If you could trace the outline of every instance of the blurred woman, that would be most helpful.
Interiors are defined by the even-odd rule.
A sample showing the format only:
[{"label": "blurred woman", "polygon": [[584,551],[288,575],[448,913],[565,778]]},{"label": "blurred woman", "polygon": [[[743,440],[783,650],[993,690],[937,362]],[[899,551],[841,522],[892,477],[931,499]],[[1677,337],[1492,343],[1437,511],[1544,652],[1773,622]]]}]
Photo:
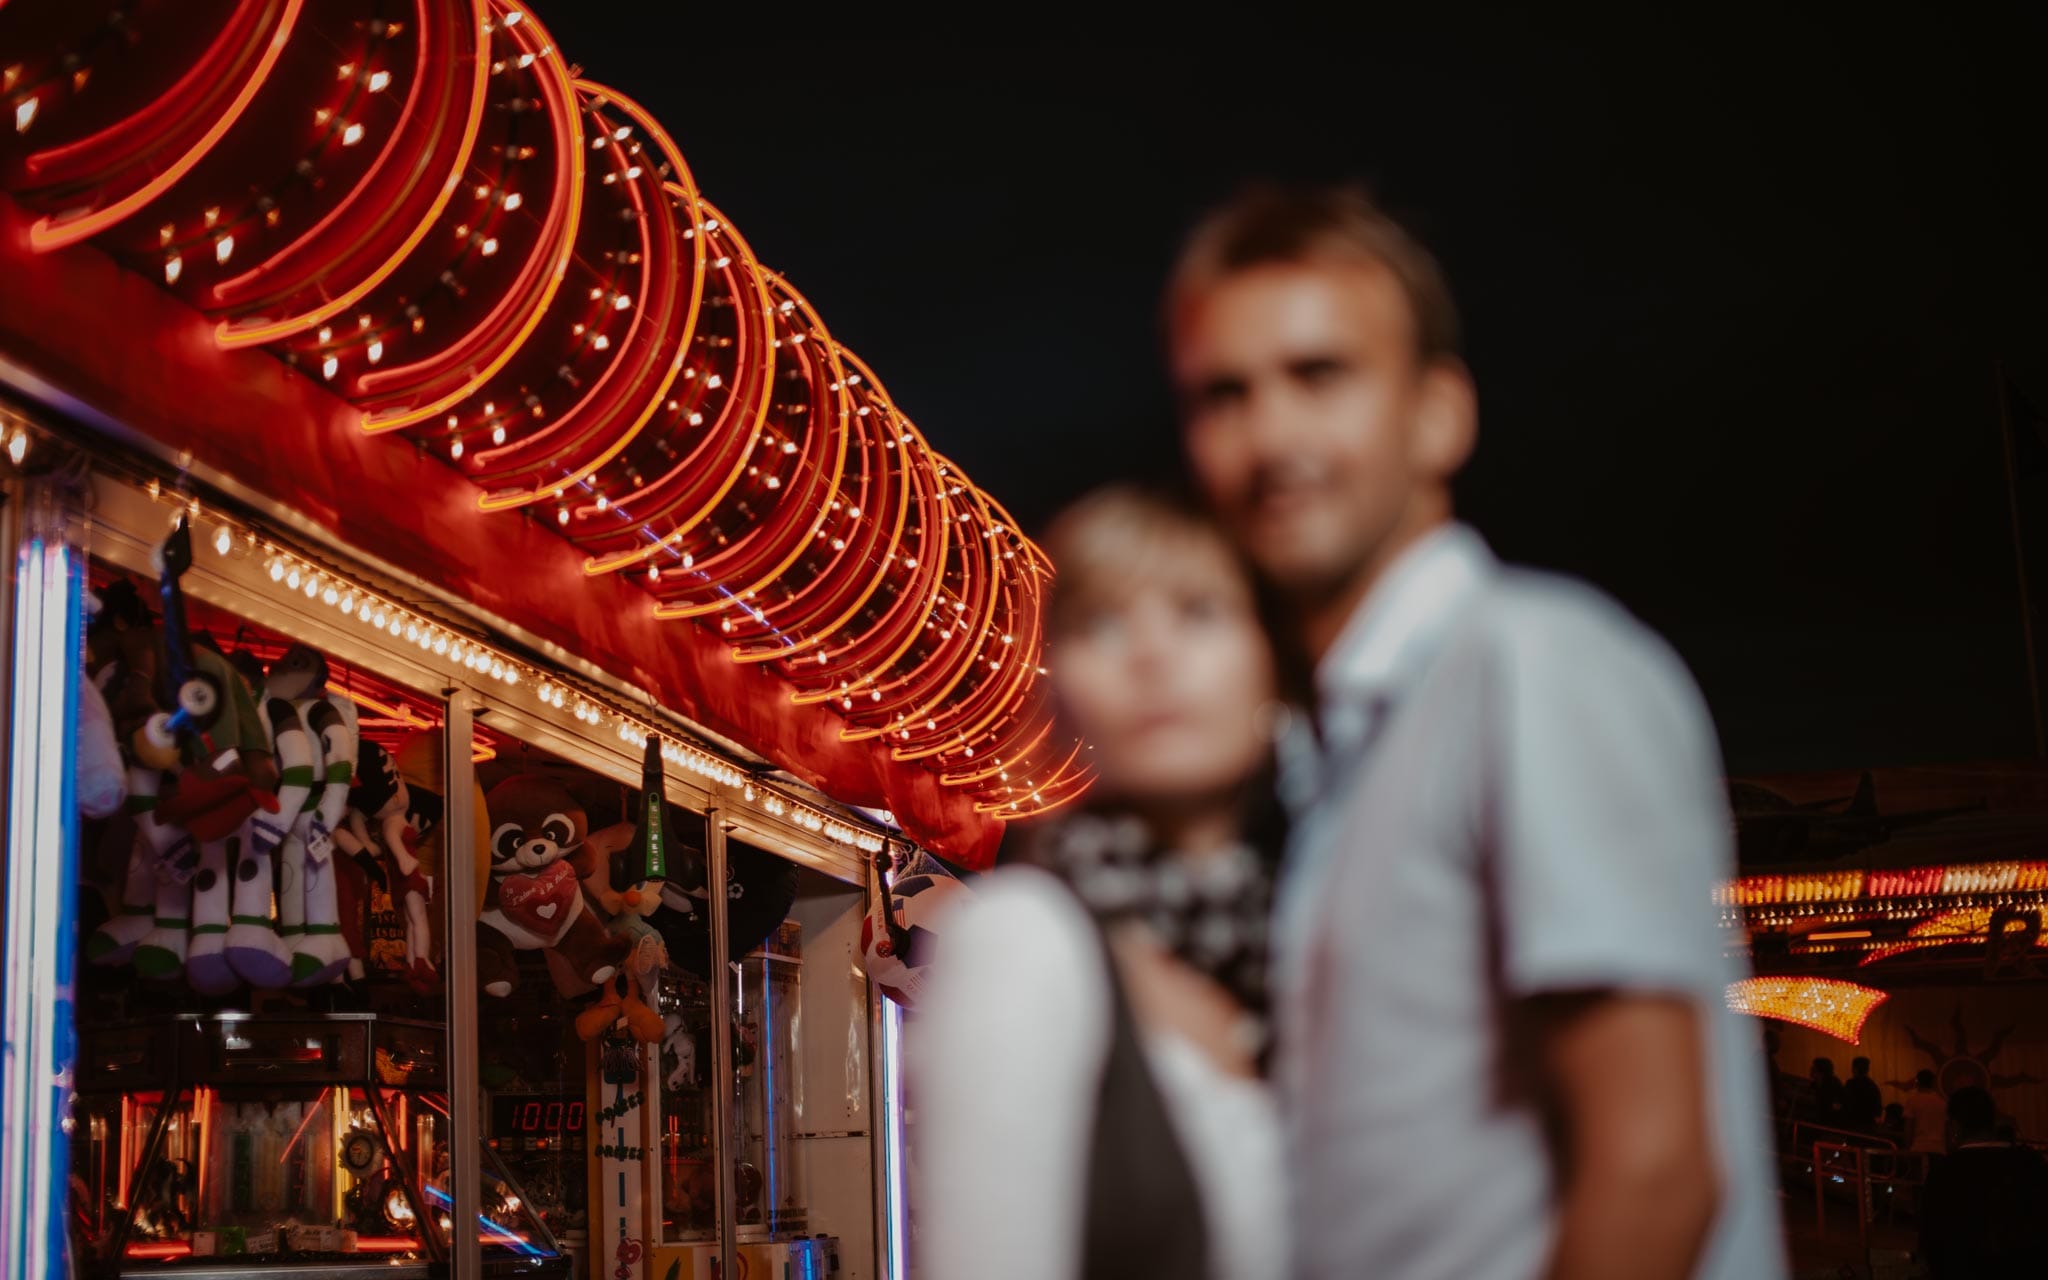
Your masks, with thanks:
[{"label": "blurred woman", "polygon": [[1281,709],[1273,648],[1260,624],[1252,580],[1221,533],[1191,507],[1145,492],[1117,487],[1088,496],[1056,521],[1044,542],[1057,570],[1047,614],[1052,686],[1064,725],[1087,740],[1098,780],[1081,811],[1016,834],[1027,852],[975,885],[975,897],[948,921],[913,1030],[919,1272],[943,1280],[972,1277],[1030,1280],[1149,1276],[1252,1280],[1286,1276],[1284,1182],[1277,1113],[1260,1068],[1265,1042],[1265,957],[1272,863],[1278,848],[1266,778]]}]

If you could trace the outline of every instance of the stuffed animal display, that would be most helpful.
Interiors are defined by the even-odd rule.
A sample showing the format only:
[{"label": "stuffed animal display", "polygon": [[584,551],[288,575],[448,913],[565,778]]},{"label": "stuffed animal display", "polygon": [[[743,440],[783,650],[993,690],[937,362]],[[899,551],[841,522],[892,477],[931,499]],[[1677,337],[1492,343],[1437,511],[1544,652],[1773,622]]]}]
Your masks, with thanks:
[{"label": "stuffed animal display", "polygon": [[408,984],[424,994],[438,989],[438,971],[434,966],[427,906],[433,896],[432,880],[424,873],[417,851],[425,836],[440,824],[442,809],[439,797],[423,791],[415,794],[399,771],[395,758],[379,744],[365,740],[359,747],[356,787],[352,788],[346,825],[334,834],[338,847],[359,860],[388,863],[390,893],[403,921],[403,973]]},{"label": "stuffed animal display", "polygon": [[479,979],[485,992],[498,998],[509,995],[517,983],[516,950],[552,951],[582,983],[598,987],[613,977],[629,948],[624,940],[612,936],[584,900],[581,880],[592,873],[593,851],[587,847],[587,815],[582,805],[559,783],[544,775],[528,773],[506,779],[491,790],[485,800],[492,819],[490,876],[477,931]]},{"label": "stuffed animal display", "polygon": [[887,852],[877,856],[878,872],[874,879],[869,911],[862,924],[861,945],[866,971],[879,990],[887,997],[907,1007],[915,1006],[931,956],[931,945],[941,918],[970,892],[936,860],[919,851],[885,875],[880,873],[891,866]]}]

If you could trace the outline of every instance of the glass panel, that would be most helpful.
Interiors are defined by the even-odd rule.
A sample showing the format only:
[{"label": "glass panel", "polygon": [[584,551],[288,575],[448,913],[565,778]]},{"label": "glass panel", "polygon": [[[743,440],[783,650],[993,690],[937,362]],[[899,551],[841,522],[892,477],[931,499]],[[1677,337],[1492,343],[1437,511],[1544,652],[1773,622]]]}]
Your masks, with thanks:
[{"label": "glass panel", "polygon": [[[624,1249],[641,1258],[660,1244],[716,1240],[707,934],[695,929],[703,918],[705,819],[664,800],[658,755],[651,780],[659,817],[659,857],[645,813],[650,780],[644,767],[634,782],[595,772],[523,741],[507,738],[499,755],[477,766],[488,828],[490,873],[478,928],[480,1085],[487,1145],[526,1209],[576,1260],[576,1275],[607,1275]],[[648,875],[652,861],[666,881]]]},{"label": "glass panel", "polygon": [[[793,1274],[830,1274],[866,1279],[875,1273],[869,987],[859,962],[864,891],[736,841],[730,855],[735,892],[732,943],[740,957],[731,969],[734,1028],[735,1209],[742,1239],[774,1242],[770,1260],[785,1259]],[[759,900],[748,913],[738,907],[757,894]]]},{"label": "glass panel", "polygon": [[[126,810],[86,826],[80,920],[78,1122],[73,1131],[72,1226],[78,1275],[89,1277],[203,1257],[223,1267],[438,1261],[447,1254],[444,1216],[431,1203],[448,1165],[444,930],[436,894],[447,873],[440,701],[325,649],[375,655],[368,618],[361,634],[331,631],[347,584],[321,579],[311,597],[280,576],[259,621],[209,602],[240,597],[205,568],[220,554],[251,554],[238,543],[226,553],[208,549],[177,582],[95,561],[90,578],[100,608],[88,635],[88,672],[106,704],[120,750]],[[494,1226],[552,1249],[545,1230],[500,1195]],[[494,756],[494,738],[480,734],[472,755]]]}]

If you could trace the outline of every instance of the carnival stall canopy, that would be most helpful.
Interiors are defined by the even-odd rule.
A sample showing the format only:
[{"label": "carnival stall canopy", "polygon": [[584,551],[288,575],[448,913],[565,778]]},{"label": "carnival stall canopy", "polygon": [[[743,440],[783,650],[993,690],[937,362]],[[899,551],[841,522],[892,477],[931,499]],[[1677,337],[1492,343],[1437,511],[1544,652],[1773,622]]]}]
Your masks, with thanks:
[{"label": "carnival stall canopy", "polygon": [[973,866],[990,858],[1003,820],[1044,811],[1080,793],[1088,778],[1081,747],[1053,729],[1045,692],[1039,604],[1050,566],[999,505],[932,449],[867,368],[704,196],[664,126],[622,92],[581,77],[530,12],[502,0],[0,0],[0,355],[21,381],[69,396],[599,666],[848,802],[889,808],[922,842]]}]

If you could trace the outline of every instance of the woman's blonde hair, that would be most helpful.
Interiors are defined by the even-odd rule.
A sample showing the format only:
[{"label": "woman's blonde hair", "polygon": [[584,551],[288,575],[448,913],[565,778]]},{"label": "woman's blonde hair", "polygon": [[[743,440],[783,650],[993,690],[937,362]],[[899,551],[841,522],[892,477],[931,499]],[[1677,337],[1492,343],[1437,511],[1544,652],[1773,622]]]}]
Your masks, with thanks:
[{"label": "woman's blonde hair", "polygon": [[1305,667],[1287,610],[1280,609],[1249,561],[1245,559],[1224,527],[1204,508],[1178,490],[1120,482],[1093,490],[1060,511],[1037,540],[1052,562],[1055,576],[1046,601],[1046,631],[1055,644],[1062,631],[1072,626],[1078,612],[1113,596],[1134,581],[1211,552],[1244,586],[1254,614],[1272,644],[1281,698],[1298,702],[1306,691]]}]

